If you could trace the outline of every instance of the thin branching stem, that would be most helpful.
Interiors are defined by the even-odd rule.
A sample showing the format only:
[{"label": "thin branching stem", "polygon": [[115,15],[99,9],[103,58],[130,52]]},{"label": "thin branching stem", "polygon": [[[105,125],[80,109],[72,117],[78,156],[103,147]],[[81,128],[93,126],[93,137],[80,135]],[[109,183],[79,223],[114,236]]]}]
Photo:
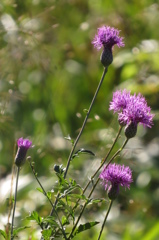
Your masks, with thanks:
[{"label": "thin branching stem", "polygon": [[15,239],[14,238],[13,231],[14,223],[14,219],[16,204],[17,195],[18,185],[18,181],[19,177],[20,167],[17,167],[17,171],[16,182],[15,192],[14,201],[13,211],[12,216],[11,231],[11,240]]},{"label": "thin branching stem", "polygon": [[[46,197],[50,203],[53,208],[54,206],[54,205],[51,200],[48,196],[47,193],[41,183],[37,176],[37,173],[35,171],[34,166],[31,162],[29,159],[29,161],[30,167],[33,173],[35,178],[40,186],[43,192],[43,193]],[[65,232],[65,231],[62,224],[59,216],[56,210],[55,209],[55,213],[59,221],[61,227],[61,231],[65,239],[67,240],[67,238]]]},{"label": "thin branching stem", "polygon": [[[86,201],[82,208],[80,213],[74,226],[73,227],[68,239],[71,239],[75,230],[80,219],[87,205],[87,203]],[[107,168],[109,165],[115,158],[123,149],[127,143],[129,139],[126,139],[123,144],[121,148],[114,154],[107,164],[105,168]],[[99,181],[99,179],[100,181],[99,176],[92,188],[89,195],[88,194],[88,198],[90,198]]]},{"label": "thin branching stem", "polygon": [[[92,108],[98,93],[103,82],[105,76],[107,72],[107,68],[104,68],[104,70],[102,76],[95,93],[92,100],[86,116],[83,123],[80,131],[74,143],[73,144],[72,148],[69,155],[67,163],[66,168],[64,175],[64,179],[66,178],[72,157],[77,144],[82,134],[86,124]],[[57,205],[60,194],[60,192],[58,192],[57,195],[56,199],[54,203],[54,207],[52,209],[50,213],[50,216],[52,216],[54,212],[56,205]]]},{"label": "thin branching stem", "polygon": [[[11,188],[9,200],[9,207],[8,218],[8,222],[7,226],[9,226],[9,222],[11,214],[12,208],[12,199],[13,185],[14,177],[15,169],[14,158],[15,154],[16,144],[14,144],[13,158],[12,163],[12,169],[11,184]],[[7,236],[9,233],[9,231],[7,231]]]},{"label": "thin branching stem", "polygon": [[[108,158],[116,143],[119,137],[123,127],[121,126],[120,126],[117,134],[110,149],[109,150],[104,159],[101,163],[101,164],[94,174],[93,174],[87,184],[84,188],[82,192],[83,195],[87,189],[94,178],[102,167]],[[78,203],[80,199],[79,199],[75,205],[73,209],[74,211],[78,205]],[[94,186],[95,188],[98,182],[96,182]]]},{"label": "thin branching stem", "polygon": [[[123,144],[121,148],[114,154],[105,167],[105,169],[108,168],[109,164],[115,159],[124,148],[127,143],[129,139],[126,139]],[[95,183],[92,188],[92,189],[89,195],[87,196],[90,198],[99,181],[101,179],[98,177]]]},{"label": "thin branching stem", "polygon": [[30,167],[33,173],[36,180],[40,186],[43,192],[43,193],[46,197],[50,203],[53,208],[53,203],[52,202],[48,196],[45,190],[42,185],[37,176],[37,173],[35,171],[34,166],[31,162],[29,159],[29,161]]},{"label": "thin branching stem", "polygon": [[64,175],[64,177],[65,179],[69,168],[70,163],[72,159],[73,154],[77,144],[82,134],[86,124],[92,108],[98,93],[103,82],[105,76],[107,72],[107,68],[104,68],[104,70],[100,81],[97,88],[91,103],[86,116],[83,123],[80,131],[73,145],[69,156],[68,159],[65,172]]},{"label": "thin branching stem", "polygon": [[98,240],[100,240],[102,234],[105,224],[106,221],[112,206],[113,202],[113,200],[111,200],[109,204],[109,206],[104,219],[100,232],[98,238]]},{"label": "thin branching stem", "polygon": [[86,201],[82,208],[82,209],[78,217],[76,222],[73,227],[69,236],[68,239],[71,240],[73,236],[73,234],[80,219],[88,203],[87,201]]},{"label": "thin branching stem", "polygon": [[99,167],[96,171],[91,177],[90,180],[85,187],[83,191],[83,193],[86,191],[89,185],[97,174],[102,167],[105,163],[114,147],[120,135],[122,129],[122,125],[121,127],[120,125],[119,130],[117,134],[116,138],[115,138],[113,143],[107,154]]},{"label": "thin branching stem", "polygon": [[8,222],[5,229],[7,235],[7,239],[9,239],[10,229],[10,223],[9,222],[12,210],[13,203],[12,205],[13,201],[12,195],[13,189],[14,175],[15,169],[15,165],[13,161],[12,169],[11,184],[11,188],[9,200],[9,207],[8,218]]}]

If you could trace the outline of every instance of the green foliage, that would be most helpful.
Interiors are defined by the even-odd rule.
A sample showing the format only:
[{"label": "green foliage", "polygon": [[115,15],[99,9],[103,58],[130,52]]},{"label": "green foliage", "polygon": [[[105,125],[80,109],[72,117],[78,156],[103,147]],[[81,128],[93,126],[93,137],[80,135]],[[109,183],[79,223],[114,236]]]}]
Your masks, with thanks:
[{"label": "green foliage", "polygon": [[50,229],[46,229],[42,231],[42,236],[43,236],[45,240],[50,240],[51,234],[52,234],[52,230]]},{"label": "green foliage", "polygon": [[45,195],[43,191],[43,189],[38,187],[38,188],[35,189],[37,190]]},{"label": "green foliage", "polygon": [[36,211],[33,211],[30,215],[25,218],[28,220],[32,220],[36,221],[37,224],[42,228],[43,228],[42,225],[42,219]]},{"label": "green foliage", "polygon": [[59,227],[59,225],[55,219],[55,217],[49,216],[43,219],[43,223],[49,223],[52,228],[55,227]]},{"label": "green foliage", "polygon": [[[0,4],[0,26],[0,64],[1,68],[0,89],[0,150],[1,154],[0,171],[0,180],[3,187],[0,202],[0,228],[4,229],[5,224],[4,219],[10,207],[5,200],[10,197],[10,176],[13,160],[16,150],[16,140],[20,137],[30,137],[35,147],[29,150],[32,159],[35,163],[39,178],[45,187],[48,198],[53,202],[60,191],[59,200],[56,209],[63,224],[70,233],[71,221],[74,222],[83,204],[87,203],[87,210],[83,217],[84,222],[90,222],[101,217],[107,206],[106,192],[99,187],[91,199],[83,191],[85,184],[106,154],[116,134],[118,128],[116,118],[109,111],[109,101],[112,97],[113,89],[126,88],[134,92],[142,92],[156,115],[153,128],[150,130],[139,128],[136,137],[115,160],[124,163],[129,163],[133,169],[134,185],[129,192],[122,192],[115,204],[114,222],[108,223],[102,239],[109,238],[114,231],[116,239],[129,239],[158,240],[158,217],[159,213],[158,204],[159,199],[158,188],[159,179],[158,170],[159,164],[158,143],[159,101],[159,69],[158,65],[159,39],[158,23],[159,19],[159,10],[157,1],[127,1],[123,0],[115,1],[87,1],[83,0],[73,1],[54,0],[46,1],[37,0],[29,1],[10,1],[2,0]],[[52,229],[43,229],[42,233],[45,239],[49,239],[54,227],[56,236],[60,239],[62,228],[56,216],[48,217],[51,207],[42,189],[37,186],[26,163],[21,172],[21,186],[18,191],[17,199],[19,214],[16,218],[16,225],[21,227],[14,230],[14,234],[20,236],[22,229],[26,239],[40,239],[35,235],[49,222]],[[99,60],[101,54],[93,49],[91,42],[98,27],[104,24],[119,28],[125,41],[125,48],[121,49],[113,48],[114,60],[108,71],[107,75],[94,105],[85,130],[74,154],[69,173],[70,180],[63,178],[67,159],[71,148],[78,133],[102,73],[102,67]],[[96,240],[98,236],[99,225],[89,230],[76,235],[74,239],[87,239]],[[27,229],[28,221],[32,220],[36,222],[37,226]],[[120,147],[123,140],[122,134],[113,153]],[[1,238],[7,238],[5,230],[0,230]],[[140,222],[142,226],[139,230],[131,230]],[[28,212],[32,213],[22,222]],[[91,187],[95,184],[92,179]],[[61,232],[56,232],[58,227]],[[72,208],[77,205],[76,210]]]},{"label": "green foliage", "polygon": [[98,222],[94,221],[96,222],[88,222],[84,224],[79,225],[79,226],[76,231],[75,234],[75,235],[78,234],[79,234],[79,233],[92,228],[94,226],[100,223]]},{"label": "green foliage", "polygon": [[7,239],[7,235],[6,232],[0,229],[0,235],[4,237],[4,239]]},{"label": "green foliage", "polygon": [[17,237],[18,233],[28,228],[30,228],[30,226],[25,226],[23,227],[17,228],[13,230],[13,236],[14,238]]},{"label": "green foliage", "polygon": [[81,148],[81,149],[76,151],[74,155],[73,154],[72,159],[76,157],[79,157],[80,154],[89,154],[93,156],[95,156],[95,155],[92,151]]}]

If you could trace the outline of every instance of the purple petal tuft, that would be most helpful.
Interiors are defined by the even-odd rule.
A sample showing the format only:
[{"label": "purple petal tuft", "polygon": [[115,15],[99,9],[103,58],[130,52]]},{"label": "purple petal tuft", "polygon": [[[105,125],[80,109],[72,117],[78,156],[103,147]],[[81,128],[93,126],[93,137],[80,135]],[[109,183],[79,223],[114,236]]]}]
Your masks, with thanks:
[{"label": "purple petal tuft", "polygon": [[109,26],[103,26],[100,28],[98,28],[98,31],[93,40],[92,43],[96,49],[97,47],[98,51],[100,48],[105,47],[112,48],[116,43],[118,47],[122,47],[125,46],[125,45],[123,41],[123,37],[119,37],[119,33],[120,31],[118,29],[112,28]]}]

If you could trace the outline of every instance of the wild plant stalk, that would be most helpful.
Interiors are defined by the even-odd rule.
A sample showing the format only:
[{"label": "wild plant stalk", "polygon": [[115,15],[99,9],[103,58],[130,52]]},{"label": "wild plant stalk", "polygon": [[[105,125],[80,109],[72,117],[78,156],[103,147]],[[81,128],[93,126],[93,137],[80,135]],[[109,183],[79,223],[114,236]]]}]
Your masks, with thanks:
[{"label": "wild plant stalk", "polygon": [[113,163],[115,164],[111,164],[106,168],[105,166],[99,176],[105,189],[106,191],[107,189],[108,198],[111,200],[109,204],[108,209],[101,228],[98,239],[99,240],[102,234],[106,220],[110,211],[113,201],[118,197],[120,189],[119,186],[124,187],[126,191],[126,188],[130,189],[130,185],[133,181],[132,174],[132,170],[128,167],[130,166],[126,166]]},{"label": "wild plant stalk", "polygon": [[[84,194],[92,180],[97,174],[104,164],[108,158],[115,145],[123,127],[121,126],[120,125],[116,138],[115,138],[113,143],[107,154],[99,167],[96,171],[92,176],[90,180],[87,184],[82,193]],[[114,159],[123,149],[127,143],[128,141],[128,139],[126,139],[122,146],[112,157],[106,166],[106,169],[109,165]],[[87,206],[87,203],[85,203],[76,222],[74,226],[70,235],[70,237],[71,237],[84,211],[86,206]],[[100,179],[98,178],[92,188],[90,194],[89,192],[88,198],[90,198]],[[73,209],[74,211],[78,205],[79,199]]]},{"label": "wild plant stalk", "polygon": [[90,180],[85,187],[83,191],[83,193],[86,191],[89,185],[97,174],[102,167],[104,165],[113,149],[120,135],[121,131],[123,127],[121,126],[120,125],[116,138],[115,137],[114,141],[112,145],[104,159],[101,163],[99,167],[96,171],[91,177]]},{"label": "wild plant stalk", "polygon": [[[96,171],[91,177],[87,184],[84,188],[82,192],[83,195],[87,189],[94,178],[102,167],[107,160],[115,145],[119,137],[123,127],[121,126],[120,126],[117,134],[114,140],[112,145],[104,159],[102,161],[99,167]],[[81,199],[77,200],[77,201],[73,209],[74,211],[78,205],[78,204],[80,200]],[[69,215],[68,216],[69,218]]]},{"label": "wild plant stalk", "polygon": [[[92,42],[95,48],[100,49],[103,47],[103,52],[102,52],[100,60],[104,67],[104,71],[93,98],[86,116],[84,120],[83,124],[79,133],[73,145],[69,156],[68,159],[65,172],[64,175],[64,179],[66,178],[67,174],[74,151],[79,140],[83,132],[84,128],[86,124],[93,105],[97,95],[99,91],[103,81],[109,65],[112,63],[113,59],[112,49],[114,45],[118,44],[118,47],[122,47],[124,46],[123,37],[119,37],[119,31],[116,29],[110,27],[106,27],[104,26],[100,28],[98,28],[98,32],[96,36],[95,34],[94,40]],[[58,202],[58,197],[59,199],[60,192],[58,192],[54,205],[54,209],[53,207],[50,214],[52,216],[54,212],[54,210]]]},{"label": "wild plant stalk", "polygon": [[[64,179],[66,178],[72,157],[77,144],[82,134],[86,124],[92,108],[98,93],[102,84],[104,79],[107,72],[107,68],[104,68],[104,70],[102,76],[95,93],[90,105],[90,106],[87,113],[83,123],[80,131],[74,143],[73,144],[72,148],[69,155],[67,163],[66,168],[64,175]],[[56,206],[58,202],[58,197],[59,199],[60,192],[58,192],[56,199],[54,203],[54,207],[52,209],[50,213],[50,216],[52,216],[54,212]]]},{"label": "wild plant stalk", "polygon": [[37,173],[35,172],[34,165],[31,163],[30,158],[28,161],[31,169],[36,180],[40,186],[43,192],[43,193],[46,197],[50,203],[53,208],[53,203],[52,202],[48,196],[44,188],[39,180],[37,176]]},{"label": "wild plant stalk", "polygon": [[[112,157],[107,164],[105,168],[105,169],[108,168],[109,164],[115,159],[124,148],[127,143],[129,139],[127,138],[124,142],[122,146]],[[92,190],[91,190],[89,195],[87,196],[90,198],[92,194],[100,179],[99,176],[92,188]]]},{"label": "wild plant stalk", "polygon": [[73,154],[77,144],[82,134],[86,124],[92,108],[98,93],[103,82],[105,76],[107,72],[107,68],[104,68],[104,70],[100,81],[97,88],[91,103],[85,118],[80,131],[73,145],[69,156],[68,159],[65,172],[64,175],[64,177],[65,179],[69,168],[70,163],[72,159]]},{"label": "wild plant stalk", "polygon": [[101,229],[98,237],[98,240],[100,240],[104,227],[108,216],[112,206],[113,202],[113,200],[111,200],[109,204],[108,209],[105,216]]},{"label": "wild plant stalk", "polygon": [[[75,224],[74,225],[70,234],[68,238],[69,239],[71,239],[75,230],[80,219],[81,218],[84,211],[88,203],[86,201],[85,204],[84,204],[78,217]],[[121,148],[114,154],[107,164],[105,168],[107,168],[109,165],[115,158],[123,149],[127,143],[129,139],[126,139],[123,144]],[[98,183],[100,179],[99,176],[92,188],[88,196],[88,198],[90,198]]]},{"label": "wild plant stalk", "polygon": [[16,183],[15,192],[14,202],[13,211],[12,217],[11,230],[11,240],[15,239],[14,238],[13,233],[14,219],[16,205],[17,193],[18,185],[18,181],[19,177],[20,167],[17,167]]},{"label": "wild plant stalk", "polygon": [[14,204],[12,217],[11,232],[11,240],[15,239],[14,238],[13,230],[14,220],[15,211],[16,205],[17,193],[18,185],[19,173],[22,165],[25,163],[26,157],[27,152],[30,147],[31,147],[32,143],[32,142],[27,139],[19,138],[17,141],[18,148],[17,151],[14,161],[14,163],[17,167],[17,169],[16,184],[15,191]]},{"label": "wild plant stalk", "polygon": [[[47,193],[41,183],[37,176],[37,173],[35,171],[34,166],[31,162],[29,158],[28,162],[29,160],[29,164],[34,176],[36,180],[40,186],[42,190],[44,195],[45,195],[52,207],[54,207],[54,206],[51,200],[48,196]],[[63,227],[62,223],[58,214],[56,210],[55,209],[55,213],[59,221],[61,227],[61,231],[64,237],[64,239],[68,240],[67,239],[64,228]],[[43,229],[42,225],[41,228]]]},{"label": "wild plant stalk", "polygon": [[13,202],[13,196],[12,198],[13,189],[14,171],[15,169],[14,168],[15,166],[13,161],[12,170],[11,183],[11,187],[9,199],[9,207],[8,218],[8,222],[5,228],[6,233],[7,235],[7,239],[9,239],[10,231],[10,218],[12,210]]},{"label": "wild plant stalk", "polygon": [[[12,168],[11,181],[11,187],[9,199],[9,205],[8,218],[8,222],[5,229],[6,230],[7,238],[8,239],[9,239],[10,229],[10,221],[9,223],[12,209],[12,203],[13,203],[12,199],[13,201],[12,197],[13,187],[14,173],[15,170],[14,157],[13,158]],[[15,157],[15,152],[16,144],[14,146],[14,150],[13,157],[14,155]]]}]

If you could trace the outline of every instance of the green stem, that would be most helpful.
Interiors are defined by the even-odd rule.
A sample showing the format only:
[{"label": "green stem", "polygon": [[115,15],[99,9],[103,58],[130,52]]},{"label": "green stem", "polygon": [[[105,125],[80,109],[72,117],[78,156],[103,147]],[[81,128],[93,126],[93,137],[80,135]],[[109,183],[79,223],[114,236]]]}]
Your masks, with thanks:
[{"label": "green stem", "polygon": [[[82,134],[88,119],[90,113],[93,106],[95,100],[102,84],[105,76],[107,72],[107,68],[104,68],[104,70],[102,76],[95,93],[91,103],[88,111],[83,123],[80,131],[73,145],[69,156],[68,159],[65,172],[64,175],[64,179],[66,178],[70,163],[72,159],[73,154],[77,144]],[[61,192],[58,192],[54,205],[54,206],[51,211],[50,214],[50,216],[52,216],[54,212],[55,208],[57,204],[60,193]]]},{"label": "green stem", "polygon": [[73,227],[71,232],[68,238],[68,240],[70,240],[73,236],[73,234],[80,219],[88,203],[86,202],[83,206],[83,207],[81,211],[75,224]]},{"label": "green stem", "polygon": [[12,196],[13,186],[14,174],[15,170],[14,157],[16,153],[15,150],[16,152],[16,142],[14,145],[13,153],[12,168],[11,184],[11,188],[9,200],[9,207],[8,218],[8,222],[6,226],[6,229],[7,239],[9,239],[9,235],[10,233],[9,234],[10,227],[9,227],[10,225],[9,220],[11,215],[12,207]]},{"label": "green stem", "polygon": [[[73,227],[68,239],[72,239],[70,238],[72,237],[78,223],[84,211],[87,204],[87,201],[83,206],[79,216],[74,226]],[[129,139],[126,139],[123,144],[121,148],[114,154],[107,164],[106,167],[106,169],[109,165],[114,159],[123,149],[127,143]],[[100,180],[99,176],[98,179],[97,179],[95,184],[94,184],[90,193],[88,196],[88,198],[90,198],[99,181]]]},{"label": "green stem", "polygon": [[19,177],[20,167],[17,167],[17,171],[16,182],[15,193],[14,200],[14,204],[12,217],[11,232],[11,240],[15,239],[14,238],[13,233],[14,219],[16,205],[17,193],[18,185],[18,181]]},{"label": "green stem", "polygon": [[111,152],[115,145],[120,134],[122,129],[122,125],[121,127],[120,125],[119,130],[117,134],[116,138],[115,138],[113,143],[107,154],[99,167],[93,175],[92,175],[90,180],[85,187],[83,191],[83,193],[86,191],[89,185],[92,181],[92,180],[96,175],[102,167],[108,158]]},{"label": "green stem", "polygon": [[98,240],[100,240],[102,234],[105,224],[106,221],[108,216],[113,203],[113,200],[111,200],[109,204],[108,211],[107,209],[106,215],[101,228],[98,238]]},{"label": "green stem", "polygon": [[69,156],[68,159],[65,172],[64,175],[64,177],[65,179],[69,168],[70,163],[72,159],[73,154],[77,144],[83,132],[84,128],[86,124],[90,113],[95,100],[102,84],[107,71],[107,68],[104,68],[104,72],[103,73],[100,81],[97,88],[91,103],[89,109],[85,118],[83,124],[79,133],[73,145]]},{"label": "green stem", "polygon": [[[109,165],[122,150],[123,150],[129,139],[126,139],[123,144],[121,148],[114,154],[105,167],[105,170]],[[88,194],[88,198],[90,198],[92,194],[100,179],[99,176],[98,178],[93,186],[91,191],[89,195]],[[102,165],[103,167],[103,164]]]},{"label": "green stem", "polygon": [[29,161],[30,167],[33,173],[35,178],[43,191],[43,193],[46,197],[50,203],[52,207],[54,206],[52,202],[48,196],[46,192],[38,178],[33,165],[29,159]]},{"label": "green stem", "polygon": [[[89,181],[83,190],[82,194],[84,194],[88,187],[92,181],[93,179],[102,167],[108,158],[116,143],[118,138],[119,138],[121,131],[123,127],[121,126],[120,126],[117,134],[112,145],[104,159],[99,167],[96,171],[91,177]],[[78,205],[78,203],[80,199],[79,199],[75,205],[73,209],[74,211]],[[95,188],[98,182],[96,182],[94,186]]]},{"label": "green stem", "polygon": [[63,235],[65,240],[67,240],[66,234],[64,229],[63,226],[63,225],[58,214],[56,210],[55,209],[55,213],[59,221],[61,228],[62,229],[60,229]]},{"label": "green stem", "polygon": [[[43,191],[43,193],[46,197],[50,203],[53,209],[54,207],[54,205],[48,196],[44,188],[38,178],[33,165],[29,159],[29,161],[30,167],[33,173],[35,178]],[[61,231],[65,239],[67,240],[67,239],[63,226],[56,210],[55,209],[55,213],[59,221],[61,227]],[[42,225],[41,228],[43,229]]]}]

